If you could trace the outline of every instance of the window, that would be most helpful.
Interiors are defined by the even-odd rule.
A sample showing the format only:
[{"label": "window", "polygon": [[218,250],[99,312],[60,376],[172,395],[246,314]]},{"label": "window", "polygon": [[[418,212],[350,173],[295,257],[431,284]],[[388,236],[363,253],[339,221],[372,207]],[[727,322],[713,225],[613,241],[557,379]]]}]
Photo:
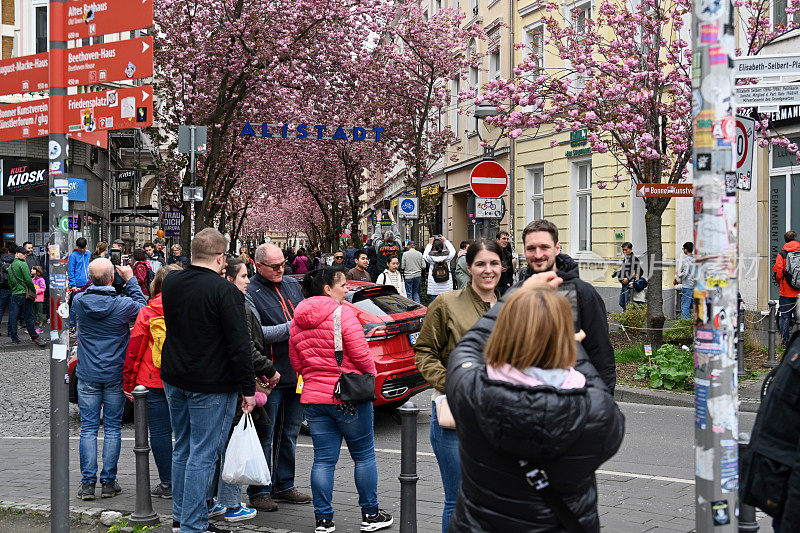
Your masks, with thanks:
[{"label": "window", "polygon": [[460,139],[461,135],[461,127],[460,123],[461,117],[458,112],[458,95],[460,91],[460,78],[456,77],[452,82],[451,108],[450,115],[450,126],[457,138]]},{"label": "window", "polygon": [[773,18],[772,16],[773,24],[773,28],[781,25],[785,26],[789,21],[789,16],[786,11],[787,5],[787,0],[772,0]]},{"label": "window", "polygon": [[531,28],[525,35],[528,53],[535,59],[535,63],[539,72],[543,71],[545,67],[544,60],[544,26],[540,24]]},{"label": "window", "polygon": [[537,220],[544,218],[544,170],[542,166],[526,167],[526,191],[528,195],[528,200],[526,203],[526,219],[528,223]]},{"label": "window", "polygon": [[575,4],[570,7],[571,13],[570,18],[573,26],[578,34],[585,34],[587,27],[587,20],[591,20],[591,3],[589,2],[579,4]]},{"label": "window", "polygon": [[501,70],[501,59],[500,48],[498,47],[490,54],[490,67],[492,75],[495,79],[499,79]]},{"label": "window", "polygon": [[47,6],[35,7],[35,49],[37,54],[49,51],[48,50],[48,33],[47,10]]},{"label": "window", "polygon": [[434,5],[434,14],[437,13],[439,13],[442,9],[442,0],[435,0]]},{"label": "window", "polygon": [[575,188],[575,207],[578,215],[576,220],[577,226],[571,233],[571,237],[576,241],[578,252],[591,251],[592,212],[591,207],[591,160],[579,162],[571,164],[572,176],[572,183]]},{"label": "window", "polygon": [[478,0],[470,0],[470,9],[473,16],[477,16],[478,14]]}]

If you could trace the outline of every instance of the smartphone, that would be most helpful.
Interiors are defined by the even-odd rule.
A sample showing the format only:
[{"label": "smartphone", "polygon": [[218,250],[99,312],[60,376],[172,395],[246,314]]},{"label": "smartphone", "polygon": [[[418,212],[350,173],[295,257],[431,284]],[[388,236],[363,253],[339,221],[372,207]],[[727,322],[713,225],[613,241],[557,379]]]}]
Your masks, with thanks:
[{"label": "smartphone", "polygon": [[122,262],[122,250],[116,249],[111,249],[109,252],[110,260],[114,266],[121,266]]},{"label": "smartphone", "polygon": [[580,325],[578,303],[576,284],[568,282],[566,283],[562,283],[558,288],[558,292],[567,298],[571,308],[574,328],[575,333],[579,332],[581,328]]}]

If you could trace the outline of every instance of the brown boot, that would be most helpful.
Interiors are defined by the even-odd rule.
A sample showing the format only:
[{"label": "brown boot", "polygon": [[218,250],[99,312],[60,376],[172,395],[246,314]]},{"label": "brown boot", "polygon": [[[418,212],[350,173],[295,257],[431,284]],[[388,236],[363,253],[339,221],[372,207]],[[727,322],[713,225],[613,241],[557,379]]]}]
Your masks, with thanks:
[{"label": "brown boot", "polygon": [[306,504],[312,502],[312,496],[298,492],[295,488],[290,490],[278,493],[274,492],[271,495],[274,500],[282,502],[297,504]]},{"label": "brown boot", "polygon": [[270,494],[259,494],[250,498],[251,507],[259,511],[270,512],[277,511],[278,507],[277,503],[271,498]]}]

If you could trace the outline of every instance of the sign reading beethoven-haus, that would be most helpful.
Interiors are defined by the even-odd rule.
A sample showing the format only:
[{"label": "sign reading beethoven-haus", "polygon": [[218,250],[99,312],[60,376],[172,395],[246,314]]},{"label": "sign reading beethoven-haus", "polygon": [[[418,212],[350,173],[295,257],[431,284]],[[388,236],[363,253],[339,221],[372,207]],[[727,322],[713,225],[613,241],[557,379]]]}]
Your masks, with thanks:
[{"label": "sign reading beethoven-haus", "polygon": [[317,125],[297,124],[299,125],[258,123],[252,126],[250,122],[246,122],[238,136],[243,137],[251,137],[286,139],[308,139],[361,141],[368,140],[380,141],[385,128],[376,127],[372,128]]}]

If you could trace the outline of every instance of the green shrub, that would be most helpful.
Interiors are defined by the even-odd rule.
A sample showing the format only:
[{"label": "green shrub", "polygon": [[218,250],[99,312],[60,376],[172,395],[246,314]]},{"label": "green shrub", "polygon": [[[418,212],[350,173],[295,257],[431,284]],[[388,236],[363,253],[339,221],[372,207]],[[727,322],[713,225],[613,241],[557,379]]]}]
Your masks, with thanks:
[{"label": "green shrub", "polygon": [[647,316],[646,306],[641,304],[634,303],[630,303],[622,313],[611,313],[612,320],[626,328],[636,328],[641,329],[645,327]]},{"label": "green shrub", "polygon": [[670,326],[664,329],[663,336],[664,341],[673,343],[680,342],[691,344],[693,342],[694,328],[694,319],[678,319]]},{"label": "green shrub", "polygon": [[650,364],[643,364],[634,376],[634,379],[650,379],[650,387],[655,388],[689,390],[693,389],[694,365],[693,352],[683,350],[671,344],[663,344],[651,359]]},{"label": "green shrub", "polygon": [[646,361],[643,344],[629,347],[623,349],[615,350],[615,361],[618,363],[632,363]]}]

